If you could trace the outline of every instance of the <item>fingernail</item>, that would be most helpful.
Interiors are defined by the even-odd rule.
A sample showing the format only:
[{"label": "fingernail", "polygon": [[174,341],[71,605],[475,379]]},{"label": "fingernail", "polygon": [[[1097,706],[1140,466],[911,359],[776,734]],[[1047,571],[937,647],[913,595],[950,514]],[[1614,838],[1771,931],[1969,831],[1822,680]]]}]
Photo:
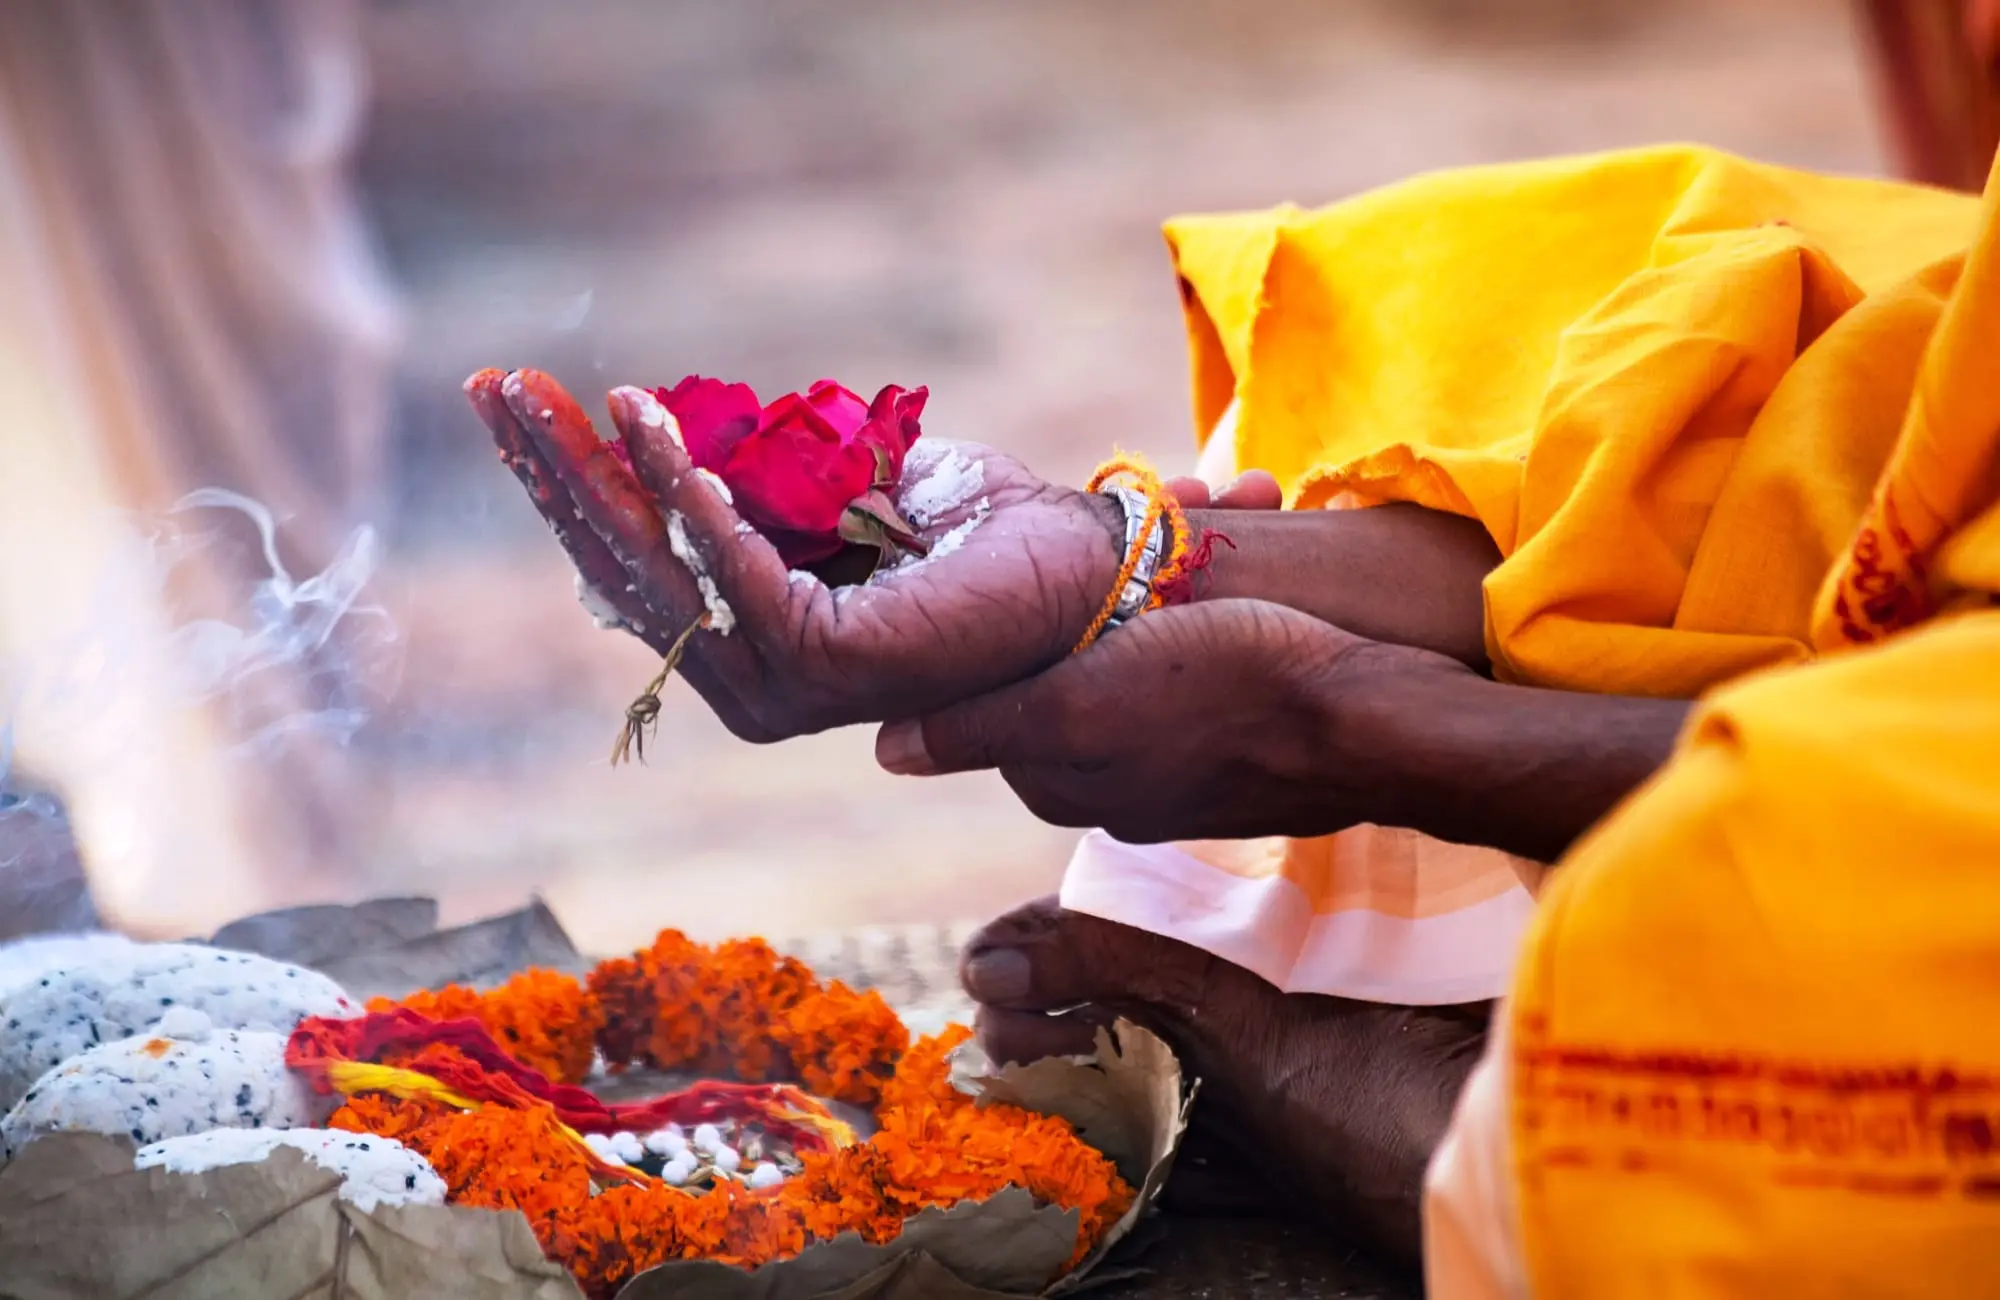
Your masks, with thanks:
[{"label": "fingernail", "polygon": [[1028,957],[1017,949],[995,948],[970,957],[965,963],[963,981],[967,993],[977,1001],[994,1004],[1023,1001],[1032,993],[1032,965]]},{"label": "fingernail", "polygon": [[876,746],[877,764],[892,774],[914,776],[935,775],[937,771],[925,746],[921,723],[918,719],[885,723],[879,731]]},{"label": "fingernail", "polygon": [[612,391],[613,395],[621,398],[627,406],[630,417],[642,426],[665,432],[678,448],[685,450],[685,443],[677,420],[651,391],[634,386],[622,386]]}]

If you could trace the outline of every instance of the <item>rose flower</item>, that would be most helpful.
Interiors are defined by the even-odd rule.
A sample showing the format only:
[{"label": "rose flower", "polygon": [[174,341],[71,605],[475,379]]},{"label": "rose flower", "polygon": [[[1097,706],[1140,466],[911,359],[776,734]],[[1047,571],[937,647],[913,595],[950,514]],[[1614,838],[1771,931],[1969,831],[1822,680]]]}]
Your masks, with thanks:
[{"label": "rose flower", "polygon": [[795,569],[828,560],[849,544],[877,548],[886,559],[898,551],[922,555],[926,546],[897,512],[890,495],[901,477],[906,453],[920,435],[919,421],[928,390],[886,386],[871,403],[831,380],[818,381],[804,395],[788,394],[762,406],[751,387],[692,375],[674,387],[652,391],[674,417],[693,465],[720,478],[741,517],[771,541],[787,564]]}]

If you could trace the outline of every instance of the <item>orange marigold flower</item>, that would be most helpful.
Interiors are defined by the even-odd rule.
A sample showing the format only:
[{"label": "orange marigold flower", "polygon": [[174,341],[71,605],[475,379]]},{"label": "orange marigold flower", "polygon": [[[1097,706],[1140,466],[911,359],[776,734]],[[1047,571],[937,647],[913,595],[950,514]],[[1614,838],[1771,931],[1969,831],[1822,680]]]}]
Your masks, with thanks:
[{"label": "orange marigold flower", "polygon": [[630,958],[608,960],[599,964],[588,977],[588,988],[604,1015],[604,1023],[598,1032],[597,1045],[613,1070],[620,1071],[644,1058],[658,1012],[658,1005],[645,952]]},{"label": "orange marigold flower", "polygon": [[534,1226],[562,1208],[590,1199],[592,1183],[585,1154],[564,1130],[551,1107],[539,1105],[521,1110],[491,1105],[474,1111],[448,1112],[414,1133],[414,1143],[447,1184],[449,1202],[479,1208],[521,1210]]},{"label": "orange marigold flower", "polygon": [[789,1062],[779,1057],[774,1030],[800,1001],[817,990],[817,982],[803,962],[779,955],[764,939],[730,940],[705,953],[695,944],[678,965],[663,965],[656,987],[661,1008],[653,1039],[653,1057],[664,1067],[687,1065],[702,1073],[727,1074],[749,1082],[789,1078]]},{"label": "orange marigold flower", "polygon": [[973,1031],[964,1025],[951,1025],[939,1034],[922,1037],[897,1059],[892,1076],[881,1087],[879,1109],[885,1111],[916,1104],[947,1108],[968,1103],[972,1099],[952,1086],[949,1056],[973,1037]]},{"label": "orange marigold flower", "polygon": [[517,1061],[556,1082],[581,1083],[588,1075],[596,1038],[607,1016],[597,997],[574,977],[551,970],[531,969],[484,993],[459,985],[419,992],[401,1000],[371,999],[367,1009],[378,1012],[400,1005],[436,1020],[477,1019],[501,1048]]},{"label": "orange marigold flower", "polygon": [[449,1112],[435,1102],[419,1099],[402,1099],[379,1094],[363,1094],[348,1099],[329,1119],[328,1127],[343,1131],[372,1134],[397,1140],[415,1148],[420,1146],[412,1137],[428,1123]]},{"label": "orange marigold flower", "polygon": [[835,980],[818,996],[805,998],[793,1006],[775,1029],[776,1040],[789,1057],[799,1081],[813,1094],[864,1106],[874,1104],[891,1072],[891,1065],[909,1046],[908,1031],[877,991],[857,993]]}]

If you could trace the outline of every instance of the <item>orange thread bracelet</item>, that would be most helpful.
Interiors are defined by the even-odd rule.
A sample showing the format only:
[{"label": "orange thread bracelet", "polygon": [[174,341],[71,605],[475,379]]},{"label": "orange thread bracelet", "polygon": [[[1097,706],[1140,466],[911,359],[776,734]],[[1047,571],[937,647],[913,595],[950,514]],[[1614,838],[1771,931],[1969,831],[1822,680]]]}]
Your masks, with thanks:
[{"label": "orange thread bracelet", "polygon": [[1143,456],[1121,452],[1098,467],[1085,489],[1096,494],[1115,478],[1128,477],[1148,503],[1141,525],[1128,550],[1109,595],[1071,654],[1080,653],[1094,643],[1112,622],[1128,582],[1136,575],[1154,531],[1164,520],[1167,531],[1167,552],[1151,583],[1149,598],[1144,608],[1149,611],[1194,599],[1194,576],[1210,564],[1217,540],[1234,550],[1234,543],[1218,530],[1204,529],[1198,541],[1193,539],[1185,511]]}]

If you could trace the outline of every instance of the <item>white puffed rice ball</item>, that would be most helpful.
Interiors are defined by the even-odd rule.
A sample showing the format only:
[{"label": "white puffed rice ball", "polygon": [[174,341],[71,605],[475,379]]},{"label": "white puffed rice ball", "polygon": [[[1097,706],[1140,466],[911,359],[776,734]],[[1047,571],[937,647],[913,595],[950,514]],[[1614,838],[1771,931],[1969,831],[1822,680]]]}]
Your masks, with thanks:
[{"label": "white puffed rice ball", "polygon": [[173,1172],[196,1173],[228,1166],[259,1163],[280,1146],[298,1149],[314,1164],[343,1177],[338,1195],[364,1212],[382,1205],[443,1205],[448,1186],[423,1156],[391,1138],[325,1129],[218,1129],[171,1138],[140,1148],[135,1157],[136,1168],[161,1167]]},{"label": "white puffed rice ball", "polygon": [[147,944],[107,953],[99,959],[50,971],[0,997],[0,1107],[13,1105],[42,1074],[88,1048],[147,1032],[173,1007],[186,1007],[205,1013],[218,1028],[289,1033],[307,1015],[354,1016],[363,1012],[334,982],[319,974],[260,956],[181,944]]},{"label": "white puffed rice ball", "polygon": [[756,1164],[747,1178],[747,1185],[754,1190],[768,1189],[785,1181],[784,1175],[777,1165],[767,1161]]},{"label": "white puffed rice ball", "polygon": [[697,1160],[691,1150],[668,1160],[663,1167],[661,1175],[662,1179],[671,1185],[680,1186],[688,1182],[693,1176],[697,1167]]},{"label": "white puffed rice ball", "polygon": [[606,1163],[615,1165],[626,1163],[618,1153],[610,1137],[600,1134],[587,1133],[582,1135],[584,1143],[596,1157]]},{"label": "white puffed rice ball", "polygon": [[733,1174],[740,1168],[741,1158],[738,1150],[725,1145],[718,1148],[711,1154],[711,1162],[716,1169],[727,1174]]},{"label": "white puffed rice ball", "polygon": [[676,1126],[655,1131],[646,1136],[643,1144],[646,1151],[661,1157],[672,1158],[688,1151],[689,1143],[681,1131]]},{"label": "white puffed rice ball", "polygon": [[146,1033],[100,1045],[73,1057],[40,1077],[0,1123],[0,1162],[43,1133],[79,1131],[128,1136],[139,1146],[219,1128],[306,1128],[321,1125],[338,1103],[338,1097],[320,1097],[284,1065],[285,1034],[254,1031],[216,1030],[188,1040]]},{"label": "white puffed rice ball", "polygon": [[611,1134],[609,1138],[610,1147],[620,1160],[629,1165],[635,1164],[645,1156],[645,1149],[638,1136],[630,1132],[621,1131]]},{"label": "white puffed rice ball", "polygon": [[691,1143],[695,1150],[711,1154],[723,1144],[719,1129],[714,1124],[704,1123],[697,1126],[692,1136]]}]

